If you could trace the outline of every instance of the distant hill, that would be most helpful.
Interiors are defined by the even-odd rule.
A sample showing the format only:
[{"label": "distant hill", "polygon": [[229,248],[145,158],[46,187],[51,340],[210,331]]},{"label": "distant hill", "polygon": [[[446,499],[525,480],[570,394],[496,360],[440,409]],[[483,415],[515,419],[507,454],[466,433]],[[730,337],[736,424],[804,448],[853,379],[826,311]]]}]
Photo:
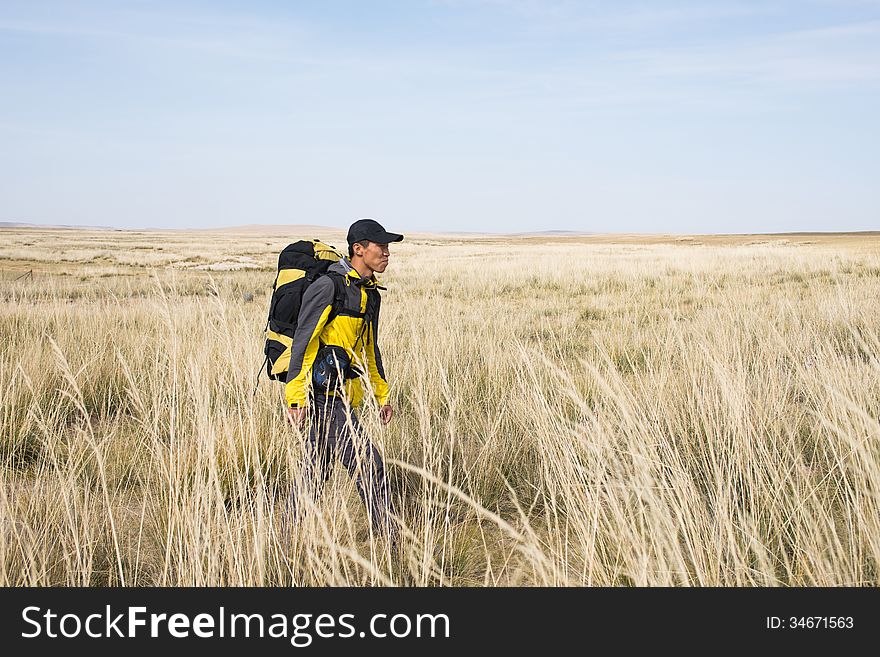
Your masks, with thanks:
[{"label": "distant hill", "polygon": [[0,228],[9,228],[32,227],[39,227],[35,224],[23,223],[3,221],[0,221]]},{"label": "distant hill", "polygon": [[117,231],[122,229],[108,226],[86,225],[59,225],[39,224],[18,222],[0,221],[0,229],[5,228],[23,228],[46,229],[56,230],[60,229],[71,230],[110,230]]},{"label": "distant hill", "polygon": [[250,233],[261,234],[279,233],[300,235],[315,232],[325,233],[330,232],[345,232],[348,228],[343,228],[304,224],[247,224],[243,225],[224,227],[200,228],[188,229],[194,232]]},{"label": "distant hill", "polygon": [[508,235],[517,236],[521,236],[538,237],[542,236],[553,237],[578,237],[594,235],[598,233],[582,231],[560,230],[545,230],[543,231],[534,231],[524,232],[508,233]]}]

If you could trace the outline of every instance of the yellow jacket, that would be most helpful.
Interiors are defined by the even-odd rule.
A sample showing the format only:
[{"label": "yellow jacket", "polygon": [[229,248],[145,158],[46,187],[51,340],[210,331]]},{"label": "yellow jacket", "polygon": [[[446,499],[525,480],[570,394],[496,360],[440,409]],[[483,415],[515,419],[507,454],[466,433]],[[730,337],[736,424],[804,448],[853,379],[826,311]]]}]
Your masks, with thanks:
[{"label": "yellow jacket", "polygon": [[[305,290],[290,353],[290,360],[285,388],[286,403],[291,407],[301,407],[307,404],[313,364],[320,347],[327,345],[343,348],[355,367],[367,375],[378,405],[387,403],[389,392],[377,339],[380,301],[377,282],[374,276],[362,279],[346,258],[328,267],[328,275],[319,277]],[[346,380],[344,393],[353,407],[360,406],[364,393],[361,377]],[[368,307],[368,290],[376,297],[370,313],[375,317],[365,317]],[[341,298],[337,299],[337,288],[332,279],[334,275],[342,278]]]}]

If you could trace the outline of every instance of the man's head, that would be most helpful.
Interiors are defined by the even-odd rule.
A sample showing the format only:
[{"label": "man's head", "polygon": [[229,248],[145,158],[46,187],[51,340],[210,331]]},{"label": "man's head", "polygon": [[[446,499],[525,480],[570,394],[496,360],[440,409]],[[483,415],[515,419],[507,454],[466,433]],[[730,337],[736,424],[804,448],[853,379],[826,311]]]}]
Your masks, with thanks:
[{"label": "man's head", "polygon": [[369,272],[365,275],[369,275],[373,272],[383,273],[387,267],[389,256],[389,243],[403,241],[403,235],[388,232],[376,221],[369,219],[362,219],[355,222],[350,226],[347,237],[349,248],[349,256],[354,267],[363,275],[360,265]]}]

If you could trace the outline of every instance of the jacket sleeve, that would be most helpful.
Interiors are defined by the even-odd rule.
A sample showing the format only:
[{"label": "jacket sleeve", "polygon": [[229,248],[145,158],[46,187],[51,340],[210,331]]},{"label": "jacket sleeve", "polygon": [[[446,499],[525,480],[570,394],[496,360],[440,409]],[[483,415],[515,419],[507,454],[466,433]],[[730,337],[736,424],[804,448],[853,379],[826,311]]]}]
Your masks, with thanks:
[{"label": "jacket sleeve", "polygon": [[288,407],[300,407],[306,405],[307,395],[307,387],[316,355],[319,348],[320,336],[332,310],[335,289],[333,282],[328,276],[321,276],[305,290],[291,349],[291,356],[285,388],[285,397]]},{"label": "jacket sleeve", "polygon": [[381,406],[388,402],[389,394],[389,387],[385,375],[380,351],[378,345],[378,335],[379,314],[380,304],[377,304],[376,317],[368,332],[369,338],[366,346],[367,362],[370,381],[377,403]]}]

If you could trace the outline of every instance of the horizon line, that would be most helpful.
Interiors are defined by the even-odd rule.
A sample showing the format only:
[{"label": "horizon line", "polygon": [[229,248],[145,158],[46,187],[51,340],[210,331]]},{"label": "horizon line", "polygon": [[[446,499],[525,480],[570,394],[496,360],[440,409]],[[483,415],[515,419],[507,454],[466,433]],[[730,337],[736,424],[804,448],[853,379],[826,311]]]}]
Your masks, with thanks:
[{"label": "horizon line", "polygon": [[[880,230],[799,230],[766,232],[756,231],[739,233],[728,232],[693,233],[664,231],[654,232],[622,231],[584,231],[565,229],[547,229],[545,230],[505,232],[475,231],[416,230],[407,232],[416,235],[464,235],[492,237],[533,237],[537,236],[558,237],[607,236],[609,235],[680,236],[746,236],[755,235],[778,236],[803,235],[880,235]],[[93,230],[123,232],[157,232],[174,233],[197,232],[233,232],[257,228],[274,229],[307,229],[329,231],[346,231],[345,227],[326,226],[314,224],[244,224],[229,226],[190,228],[132,227],[79,224],[42,224],[27,222],[0,221],[0,229],[32,228],[41,229],[76,230]]]}]

